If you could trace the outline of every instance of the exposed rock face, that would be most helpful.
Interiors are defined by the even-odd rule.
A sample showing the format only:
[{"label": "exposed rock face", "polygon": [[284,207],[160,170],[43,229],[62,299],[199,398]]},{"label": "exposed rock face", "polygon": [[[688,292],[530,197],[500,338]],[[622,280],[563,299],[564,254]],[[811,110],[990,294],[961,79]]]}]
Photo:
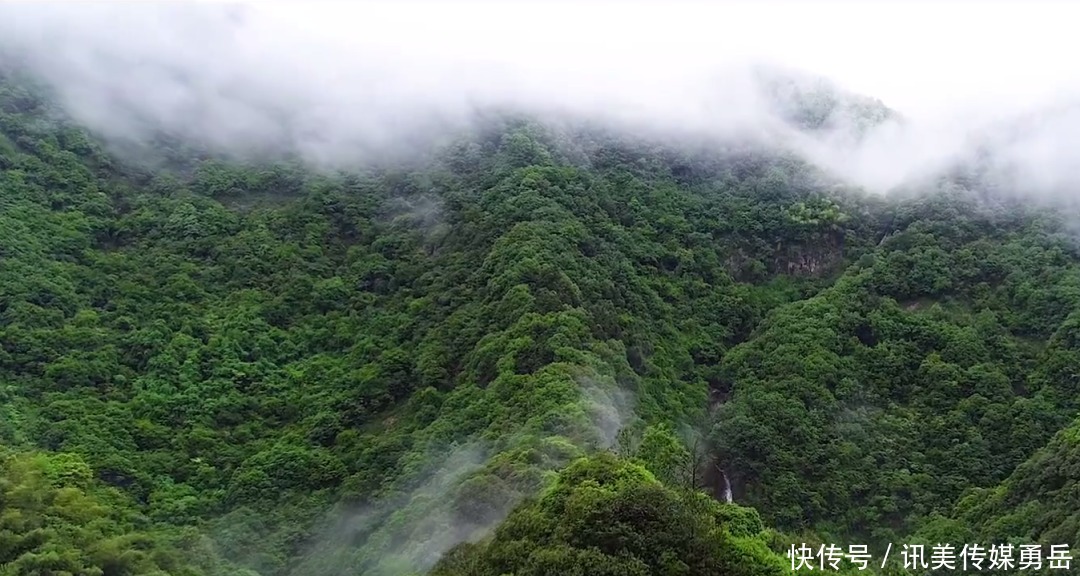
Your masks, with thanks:
[{"label": "exposed rock face", "polygon": [[819,276],[828,274],[832,271],[842,262],[843,256],[842,247],[830,242],[819,245],[792,245],[775,257],[773,264],[774,271],[795,276]]},{"label": "exposed rock face", "polygon": [[817,243],[801,243],[784,246],[775,251],[772,257],[765,261],[750,258],[740,249],[727,258],[726,263],[731,275],[740,280],[752,280],[756,277],[777,274],[805,277],[816,277],[825,276],[837,270],[843,263],[844,252],[842,243],[831,239],[824,239]]}]

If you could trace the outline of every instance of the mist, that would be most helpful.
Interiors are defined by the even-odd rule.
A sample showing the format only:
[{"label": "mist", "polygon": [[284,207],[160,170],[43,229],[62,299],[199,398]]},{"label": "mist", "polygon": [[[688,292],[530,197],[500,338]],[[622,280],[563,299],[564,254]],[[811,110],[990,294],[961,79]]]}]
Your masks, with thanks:
[{"label": "mist", "polygon": [[456,446],[433,445],[406,489],[358,505],[343,501],[322,518],[301,563],[291,569],[290,574],[410,574],[428,571],[448,550],[463,542],[474,542],[488,535],[523,499],[534,495],[543,476],[519,474],[506,475],[507,466],[513,469],[511,460],[491,458],[507,446],[529,446],[532,453],[540,456],[539,467],[558,471],[587,450],[612,448],[621,429],[634,419],[635,394],[603,376],[580,374],[575,380],[580,389],[582,403],[565,407],[573,425],[561,430],[568,435],[537,442],[537,437],[524,431],[508,435],[496,443],[474,438]]},{"label": "mist", "polygon": [[323,519],[323,524],[313,538],[302,563],[291,570],[293,574],[327,574],[340,575],[360,573],[401,574],[427,570],[450,548],[483,532],[508,512],[509,505],[503,504],[495,517],[481,522],[467,518],[445,503],[453,500],[462,480],[481,470],[489,455],[490,448],[477,441],[454,447],[443,447],[442,458],[427,458],[422,478],[412,490],[360,506],[341,505]]},{"label": "mist", "polygon": [[[762,139],[789,147],[856,184],[882,191],[967,157],[988,129],[1057,105],[1059,115],[995,145],[995,163],[1034,191],[1069,189],[1080,181],[1069,143],[1077,140],[1080,69],[1067,60],[1080,43],[1067,28],[1080,10],[1067,2],[755,2],[484,2],[348,2],[0,3],[0,56],[27,64],[53,86],[72,113],[95,131],[117,141],[142,141],[156,128],[202,140],[225,151],[288,148],[314,163],[350,166],[375,153],[407,156],[420,140],[467,127],[474,111],[494,106],[566,112],[633,128],[692,130],[721,137]],[[761,65],[805,72],[835,81],[836,89],[876,98],[900,115],[855,138],[847,125],[808,135],[783,120],[763,95],[753,73]]]}]

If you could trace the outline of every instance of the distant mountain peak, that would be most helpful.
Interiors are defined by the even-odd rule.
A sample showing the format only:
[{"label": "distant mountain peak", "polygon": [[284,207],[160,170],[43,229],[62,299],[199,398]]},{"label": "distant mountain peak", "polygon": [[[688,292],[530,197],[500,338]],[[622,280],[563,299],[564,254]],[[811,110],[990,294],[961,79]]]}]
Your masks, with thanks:
[{"label": "distant mountain peak", "polygon": [[888,120],[898,120],[901,116],[878,99],[845,90],[828,78],[795,69],[772,65],[755,65],[750,72],[767,104],[782,120],[803,131],[814,132],[841,130],[852,130],[858,135]]}]

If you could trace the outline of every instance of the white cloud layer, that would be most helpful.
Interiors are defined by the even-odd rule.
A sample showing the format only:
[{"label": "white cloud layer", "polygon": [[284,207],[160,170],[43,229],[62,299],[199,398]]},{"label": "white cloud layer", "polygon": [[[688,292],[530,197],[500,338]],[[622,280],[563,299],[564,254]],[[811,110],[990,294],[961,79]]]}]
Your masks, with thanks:
[{"label": "white cloud layer", "polygon": [[[1072,29],[1080,14],[1080,4],[1070,2],[932,1],[815,2],[595,1],[317,1],[295,2],[252,1],[234,5],[212,2],[0,2],[0,47],[24,54],[58,86],[72,109],[88,124],[113,135],[139,136],[146,120],[205,137],[227,147],[287,139],[316,160],[351,158],[359,150],[393,146],[407,128],[432,115],[451,120],[463,118],[470,105],[503,104],[558,106],[593,115],[712,130],[771,130],[777,128],[739,66],[750,61],[767,61],[828,76],[844,88],[881,99],[909,119],[903,126],[887,125],[858,146],[785,138],[822,163],[870,187],[885,188],[914,173],[936,166],[968,148],[971,129],[1080,95],[1080,66],[1073,62],[1080,40]],[[1065,113],[1013,147],[1009,159],[1049,182],[1075,182],[1073,143],[1080,131],[1077,115]]]}]

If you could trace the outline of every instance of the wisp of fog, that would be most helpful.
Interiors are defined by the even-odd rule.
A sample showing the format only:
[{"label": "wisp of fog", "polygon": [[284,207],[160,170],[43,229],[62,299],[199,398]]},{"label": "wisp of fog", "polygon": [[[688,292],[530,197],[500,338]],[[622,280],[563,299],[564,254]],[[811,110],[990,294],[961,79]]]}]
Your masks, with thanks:
[{"label": "wisp of fog", "polygon": [[[382,2],[353,2],[0,3],[0,55],[28,64],[54,86],[73,115],[107,137],[139,141],[154,127],[197,138],[228,150],[271,145],[288,146],[315,162],[354,163],[367,151],[400,148],[432,126],[463,126],[474,110],[490,105],[566,111],[629,126],[676,127],[718,135],[764,137],[795,148],[814,162],[871,189],[885,189],[962,157],[988,128],[1026,113],[1036,119],[994,141],[999,160],[1036,187],[1066,188],[1080,182],[1073,146],[1080,134],[1077,110],[1080,69],[1068,61],[1080,43],[1068,28],[1079,12],[1073,3],[1061,2],[685,2],[634,1]],[[841,130],[807,136],[776,117],[753,80],[752,66],[763,63],[828,76],[841,89],[878,98],[901,115],[855,140]]]}]

